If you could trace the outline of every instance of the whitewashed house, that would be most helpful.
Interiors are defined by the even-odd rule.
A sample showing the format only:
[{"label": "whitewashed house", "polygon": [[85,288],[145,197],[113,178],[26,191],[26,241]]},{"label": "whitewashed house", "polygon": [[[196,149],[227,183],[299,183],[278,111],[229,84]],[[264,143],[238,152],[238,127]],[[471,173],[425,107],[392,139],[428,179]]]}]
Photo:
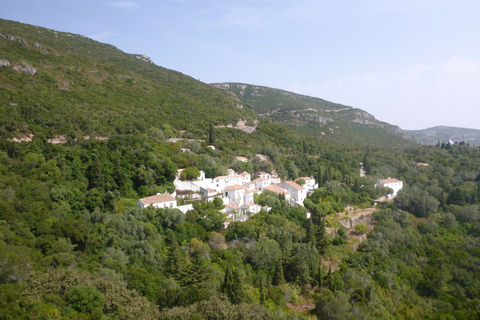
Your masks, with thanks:
[{"label": "whitewashed house", "polygon": [[255,188],[263,191],[263,189],[271,184],[271,182],[270,180],[263,177],[260,177],[252,181],[253,182],[255,183]]},{"label": "whitewashed house", "polygon": [[307,190],[303,188],[303,187],[292,181],[283,181],[277,185],[287,190],[287,191],[296,202],[303,205],[303,202],[307,196]]},{"label": "whitewashed house", "polygon": [[248,159],[245,157],[237,156],[236,159],[238,161],[244,162],[248,162]]},{"label": "whitewashed house", "polygon": [[284,195],[287,202],[291,202],[290,201],[291,196],[286,189],[278,185],[270,185],[266,187],[261,191],[267,190],[275,193],[278,195]]},{"label": "whitewashed house", "polygon": [[266,161],[268,160],[268,156],[260,154],[256,154],[256,157],[260,159],[260,161]]},{"label": "whitewashed house", "polygon": [[297,179],[296,178],[296,182],[299,180],[303,180],[305,181],[305,185],[304,183],[303,188],[308,189],[306,190],[314,192],[313,191],[318,188],[318,184],[315,183],[315,179],[311,177],[301,177]]},{"label": "whitewashed house", "polygon": [[143,209],[147,207],[152,206],[158,208],[177,208],[177,202],[175,198],[170,194],[168,193],[164,193],[166,194],[157,194],[157,195],[144,198],[138,200],[137,203]]},{"label": "whitewashed house", "polygon": [[250,213],[254,214],[259,212],[261,207],[253,202],[248,202],[250,203],[246,203],[241,206],[242,213],[245,214]]},{"label": "whitewashed house", "polygon": [[228,199],[228,203],[238,206],[242,205],[244,202],[245,189],[243,186],[239,185],[235,185],[227,187],[223,191],[223,197],[227,199]]},{"label": "whitewashed house", "polygon": [[381,179],[377,180],[378,184],[378,186],[382,188],[387,187],[391,188],[393,191],[393,193],[388,197],[392,198],[396,196],[399,190],[400,191],[403,187],[403,181],[393,178],[388,177],[388,179]]}]

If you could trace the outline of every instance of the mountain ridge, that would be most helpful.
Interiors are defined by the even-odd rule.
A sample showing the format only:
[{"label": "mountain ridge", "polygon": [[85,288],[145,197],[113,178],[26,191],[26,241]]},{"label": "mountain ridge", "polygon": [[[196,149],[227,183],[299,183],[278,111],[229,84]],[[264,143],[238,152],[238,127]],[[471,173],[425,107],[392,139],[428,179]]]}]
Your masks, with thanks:
[{"label": "mountain ridge", "polygon": [[266,116],[279,123],[287,126],[301,133],[337,141],[340,136],[345,140],[357,143],[366,143],[362,139],[369,140],[368,143],[385,145],[391,143],[407,145],[411,143],[420,143],[415,137],[407,133],[397,126],[377,120],[372,114],[360,109],[328,101],[323,99],[295,93],[284,90],[242,83],[230,82],[226,83],[211,83],[213,87],[225,90],[232,93],[242,102],[256,111],[259,116]]},{"label": "mountain ridge", "polygon": [[480,130],[476,129],[448,126],[436,126],[428,128],[419,130],[405,130],[415,136],[425,145],[433,145],[438,143],[447,142],[451,139],[452,142],[461,142],[463,141],[472,145],[480,146]]}]

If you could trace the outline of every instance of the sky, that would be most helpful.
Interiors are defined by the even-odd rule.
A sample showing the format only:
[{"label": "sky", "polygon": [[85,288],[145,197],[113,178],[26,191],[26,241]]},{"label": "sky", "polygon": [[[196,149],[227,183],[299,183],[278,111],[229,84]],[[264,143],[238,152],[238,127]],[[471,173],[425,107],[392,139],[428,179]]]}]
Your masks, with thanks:
[{"label": "sky", "polygon": [[286,0],[1,0],[0,18],[82,35],[115,46],[126,53],[144,54],[150,57],[157,65],[178,71],[207,83],[222,82],[239,82],[281,89],[311,96],[365,110],[381,120],[408,130],[423,129],[440,125],[480,129],[480,1],[476,0]]}]

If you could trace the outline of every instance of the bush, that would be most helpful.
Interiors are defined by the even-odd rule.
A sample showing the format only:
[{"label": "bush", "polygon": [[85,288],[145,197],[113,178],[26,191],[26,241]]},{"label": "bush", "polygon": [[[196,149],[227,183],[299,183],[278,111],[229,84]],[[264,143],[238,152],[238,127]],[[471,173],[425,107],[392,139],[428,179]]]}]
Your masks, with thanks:
[{"label": "bush", "polygon": [[85,314],[98,313],[102,313],[105,303],[105,299],[102,293],[96,289],[91,286],[75,286],[70,289],[68,296],[68,303],[70,307],[78,312]]}]

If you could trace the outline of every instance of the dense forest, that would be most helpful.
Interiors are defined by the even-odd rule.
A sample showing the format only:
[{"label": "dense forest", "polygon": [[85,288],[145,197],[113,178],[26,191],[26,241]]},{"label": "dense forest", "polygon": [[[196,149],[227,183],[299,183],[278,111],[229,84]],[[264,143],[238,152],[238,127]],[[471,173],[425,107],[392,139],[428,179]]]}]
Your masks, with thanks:
[{"label": "dense forest", "polygon": [[[214,151],[201,142],[167,143],[159,130],[144,136],[122,135],[105,140],[70,141],[65,145],[53,145],[38,135],[30,142],[16,143],[1,139],[0,194],[0,236],[0,317],[4,319],[34,318],[57,319],[114,319],[147,318],[170,319],[300,319],[315,315],[320,319],[474,319],[479,317],[480,222],[479,218],[480,190],[480,149],[463,144],[412,148],[407,150],[376,148],[346,151],[332,146],[306,143],[295,149],[290,148],[296,135],[276,132],[281,129],[272,124],[263,134],[249,134],[233,129],[215,129],[218,148]],[[230,167],[255,171],[278,169],[284,178],[311,175],[322,185],[305,202],[305,208],[290,207],[282,197],[265,193],[255,199],[259,204],[272,206],[272,211],[258,213],[245,222],[232,222],[225,228],[222,202],[194,202],[194,209],[184,214],[175,209],[140,209],[136,204],[137,198],[173,189],[172,183],[178,168],[197,167],[214,176]],[[382,191],[375,187],[375,178],[389,175],[403,180],[407,184],[392,203],[380,203],[373,217],[377,224],[363,243],[347,237],[347,230],[336,222],[335,217],[348,206],[369,207]],[[234,160],[236,154],[249,156],[258,152],[269,154],[272,161],[266,164],[254,161],[240,164]],[[371,174],[360,179],[357,171],[362,160]],[[313,305],[307,311],[295,312],[295,306]],[[189,147],[192,152],[180,153],[180,146]],[[268,141],[279,143],[274,148]],[[314,157],[304,150],[314,151]],[[418,166],[419,161],[430,166]]]}]

